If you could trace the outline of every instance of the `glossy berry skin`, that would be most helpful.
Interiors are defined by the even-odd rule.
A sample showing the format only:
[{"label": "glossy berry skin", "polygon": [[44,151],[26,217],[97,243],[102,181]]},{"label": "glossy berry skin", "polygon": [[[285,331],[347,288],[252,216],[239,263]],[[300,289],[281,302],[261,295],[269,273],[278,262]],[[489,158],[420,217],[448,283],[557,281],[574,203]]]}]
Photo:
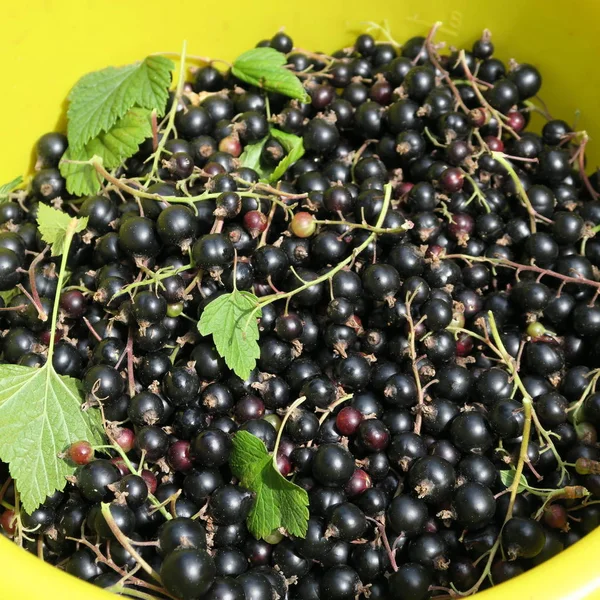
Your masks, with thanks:
[{"label": "glossy berry skin", "polygon": [[5,291],[13,288],[20,282],[20,275],[17,271],[21,266],[21,262],[16,254],[11,250],[4,248],[0,248],[0,291]]},{"label": "glossy berry skin", "polygon": [[421,533],[424,529],[429,515],[427,506],[424,501],[408,495],[399,495],[394,497],[387,510],[386,518],[390,526],[397,535],[404,535],[408,537],[412,537]]},{"label": "glossy berry skin", "polygon": [[355,505],[351,503],[343,503],[333,508],[329,520],[329,526],[328,530],[332,536],[348,541],[357,540],[362,537],[367,528],[367,521],[362,511]]},{"label": "glossy berry skin", "polygon": [[198,376],[194,369],[187,367],[174,367],[164,378],[162,384],[163,392],[169,400],[174,406],[181,406],[189,404],[197,397],[200,383]]},{"label": "glossy berry skin", "polygon": [[80,441],[74,443],[69,447],[68,456],[71,461],[77,465],[83,465],[87,464],[93,460],[94,454],[92,446],[86,441]]},{"label": "glossy berry skin", "polygon": [[138,217],[134,216],[122,223],[119,229],[119,245],[122,250],[133,257],[151,258],[157,255],[160,250],[160,246],[153,221],[145,217]]},{"label": "glossy berry skin", "polygon": [[304,131],[303,138],[304,147],[308,150],[321,154],[327,154],[333,150],[339,141],[339,133],[335,125],[323,119],[315,118],[309,122]]},{"label": "glossy berry skin", "polygon": [[81,549],[72,554],[65,566],[65,571],[68,573],[85,581],[90,581],[102,573],[101,569],[95,561],[95,557],[92,552],[86,549]]},{"label": "glossy berry skin", "polygon": [[514,517],[505,524],[502,534],[502,543],[510,559],[514,560],[519,557],[526,558],[533,558],[542,551],[545,541],[545,535],[544,530],[540,523],[531,519]]},{"label": "glossy berry skin", "polygon": [[37,157],[36,168],[53,168],[57,167],[62,156],[66,150],[68,145],[67,137],[64,134],[56,132],[51,132],[41,136],[36,143],[36,151]]},{"label": "glossy berry skin", "polygon": [[[109,505],[109,511],[114,523],[125,536],[130,536],[134,531],[136,523],[134,513],[129,507],[114,502]],[[114,533],[108,524],[103,513],[99,512],[96,517],[95,522],[95,529],[97,534],[104,539],[114,539]]]},{"label": "glossy berry skin", "polygon": [[167,591],[182,600],[194,600],[207,592],[214,581],[216,574],[216,569],[213,559],[205,550],[186,548],[179,548],[170,553],[163,562],[160,571],[161,580]]},{"label": "glossy berry skin", "polygon": [[225,236],[221,234],[209,234],[202,237],[193,244],[192,251],[192,258],[197,265],[202,268],[213,268],[218,267],[222,268],[231,264],[234,258],[234,249],[230,240]]},{"label": "glossy berry skin", "polygon": [[147,460],[154,462],[165,456],[168,449],[168,436],[161,428],[150,426],[141,428],[137,433],[135,446],[137,450],[145,453]]},{"label": "glossy berry skin", "polygon": [[378,264],[380,265],[369,265],[364,271],[362,275],[362,281],[365,291],[373,298],[379,300],[384,300],[389,298],[393,298],[395,294],[399,291],[401,283],[399,275],[395,268],[390,265]]},{"label": "glossy berry skin", "polygon": [[475,529],[483,527],[492,521],[496,508],[496,503],[493,494],[488,487],[476,482],[467,482],[458,488],[454,496],[453,505],[458,521],[464,528]]},{"label": "glossy berry skin", "polygon": [[210,497],[208,514],[218,524],[229,525],[245,521],[253,505],[252,493],[239,486],[225,485],[216,489]]},{"label": "glossy berry skin", "polygon": [[357,431],[358,436],[364,447],[371,452],[378,452],[386,449],[390,440],[390,435],[389,431],[383,422],[376,419],[368,419],[361,422]]},{"label": "glossy berry skin", "polygon": [[450,434],[453,444],[463,451],[468,452],[482,453],[487,451],[492,445],[494,440],[487,419],[479,413],[474,412],[464,412],[458,415],[452,422],[450,426]]},{"label": "glossy berry skin", "polygon": [[321,582],[321,592],[324,596],[333,600],[352,600],[358,592],[358,587],[360,584],[360,580],[355,570],[348,566],[343,565],[330,568],[323,575]]},{"label": "glossy berry skin", "polygon": [[341,434],[345,436],[353,435],[357,430],[363,418],[362,414],[356,409],[347,405],[346,407],[342,408],[336,417],[336,427]]},{"label": "glossy berry skin", "polygon": [[104,459],[100,459],[91,462],[83,466],[77,473],[77,485],[83,496],[90,502],[101,502],[111,498],[112,493],[107,487],[119,480],[119,475],[117,469],[108,461]]},{"label": "glossy berry skin", "polygon": [[408,562],[400,566],[397,572],[392,573],[388,581],[390,589],[392,592],[392,598],[399,600],[426,600],[429,596],[429,587],[432,583],[432,576],[429,570],[417,563],[412,563]]},{"label": "glossy berry skin", "polygon": [[426,456],[415,461],[408,473],[408,486],[416,495],[427,503],[437,504],[449,498],[454,488],[456,476],[453,466],[445,459],[433,456]]},{"label": "glossy berry skin", "polygon": [[222,466],[228,461],[232,446],[231,438],[225,433],[219,430],[211,429],[202,432],[193,439],[191,447],[191,455],[194,462],[200,466],[209,468]]},{"label": "glossy berry skin", "polygon": [[291,223],[291,230],[294,235],[300,238],[305,238],[310,237],[315,233],[317,225],[313,216],[307,212],[300,211],[300,212],[295,213]]},{"label": "glossy berry skin", "polygon": [[524,100],[536,95],[540,89],[542,84],[542,79],[538,70],[532,65],[526,63],[522,63],[509,73],[509,78],[517,87],[520,99]]},{"label": "glossy berry skin", "polygon": [[313,476],[324,485],[331,486],[344,485],[350,478],[354,471],[354,461],[351,454],[341,446],[334,444],[321,444],[317,450],[312,462],[312,468]]},{"label": "glossy berry skin", "polygon": [[178,548],[190,548],[202,549],[206,548],[206,532],[204,527],[200,522],[185,518],[178,517],[164,523],[158,530],[158,547],[159,551],[162,556],[167,556]]}]

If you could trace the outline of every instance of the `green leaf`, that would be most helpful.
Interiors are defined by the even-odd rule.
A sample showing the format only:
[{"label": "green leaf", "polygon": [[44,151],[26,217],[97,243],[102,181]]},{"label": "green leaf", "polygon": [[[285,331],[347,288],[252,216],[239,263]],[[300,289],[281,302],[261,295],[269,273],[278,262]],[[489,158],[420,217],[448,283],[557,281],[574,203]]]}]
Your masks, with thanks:
[{"label": "green leaf", "polygon": [[68,118],[68,135],[69,147],[73,150],[79,150],[102,131],[108,131],[135,106],[151,110],[156,109],[160,117],[164,113],[174,64],[171,60],[160,56],[150,56],[140,62],[117,68],[111,67],[85,75],[75,84],[69,96],[70,104],[67,114]]},{"label": "green leaf", "polygon": [[4,302],[4,306],[8,306],[11,301],[14,297],[20,293],[20,290],[17,288],[13,288],[13,289],[5,291],[1,291],[0,293],[0,297]]},{"label": "green leaf", "polygon": [[[514,479],[516,471],[515,469],[511,469],[507,470],[500,470],[500,478],[503,484],[508,488],[513,484]],[[521,493],[525,490],[529,488],[527,480],[522,473],[517,488],[517,493]]]},{"label": "green leaf", "polygon": [[309,517],[307,492],[282,476],[276,468],[274,462],[274,457],[269,454],[263,441],[246,431],[238,431],[233,438],[233,448],[230,460],[230,467],[235,477],[239,479],[242,485],[255,493],[255,502],[247,521],[248,530],[258,539],[267,537],[274,530],[283,527],[289,534],[303,538],[307,531],[307,522]]},{"label": "green leaf", "polygon": [[88,217],[78,218],[71,217],[67,214],[48,205],[39,202],[37,218],[38,228],[44,241],[52,246],[52,256],[58,256],[63,254],[67,230],[72,221],[75,219],[76,223],[73,233],[77,233],[82,231],[87,227]]},{"label": "green leaf", "polygon": [[252,293],[234,290],[234,292],[222,295],[208,304],[202,314],[197,327],[202,336],[212,335],[217,351],[225,360],[227,366],[243,379],[247,378],[256,364],[256,359],[260,357],[258,319],[261,315],[260,308],[253,314],[258,305],[258,299]]},{"label": "green leaf", "polygon": [[148,109],[133,108],[107,132],[101,133],[80,149],[74,149],[69,147],[60,166],[61,174],[67,179],[67,190],[72,194],[80,196],[97,194],[101,188],[101,178],[92,165],[86,164],[76,164],[66,161],[88,161],[95,156],[102,158],[103,164],[107,169],[112,169],[118,166],[126,159],[134,155],[143,141],[152,135],[151,113]]},{"label": "green leaf", "polygon": [[305,152],[302,138],[295,135],[283,132],[273,127],[270,132],[271,136],[278,140],[286,150],[287,154],[279,163],[269,178],[270,182],[278,181],[284,175],[288,168],[301,158]]},{"label": "green leaf", "polygon": [[1,202],[7,199],[9,194],[21,185],[23,181],[23,176],[19,176],[14,179],[6,184],[0,185],[0,202]]},{"label": "green leaf", "polygon": [[261,47],[252,49],[239,56],[234,62],[232,68],[233,75],[246,83],[299,100],[305,103],[310,102],[310,97],[304,88],[299,78],[291,71],[283,66],[287,63],[285,55],[272,48]]},{"label": "green leaf", "polygon": [[[303,156],[305,152],[302,138],[298,136],[281,131],[275,128],[270,128],[270,135],[252,144],[248,144],[239,158],[241,166],[252,168],[257,172],[261,180],[271,182],[278,181],[284,175],[288,168]],[[282,159],[273,171],[267,170],[262,167],[260,161],[260,157],[263,147],[271,137],[276,139],[280,142],[287,152],[286,156]]]},{"label": "green leaf", "polygon": [[92,409],[84,412],[81,408],[82,394],[78,380],[57,374],[48,361],[42,368],[34,368],[10,364],[0,365],[0,379],[2,383],[0,391],[0,460],[9,463],[10,474],[16,480],[23,508],[29,513],[36,509],[53,491],[65,489],[66,477],[74,473],[75,468],[58,456],[77,440],[86,440],[93,445],[102,445],[102,431],[99,411]]},{"label": "green leaf", "polygon": [[256,171],[261,179],[267,177],[267,172],[262,167],[260,161],[260,156],[263,148],[270,136],[266,136],[265,138],[251,144],[247,144],[239,158],[240,166],[250,168]]}]

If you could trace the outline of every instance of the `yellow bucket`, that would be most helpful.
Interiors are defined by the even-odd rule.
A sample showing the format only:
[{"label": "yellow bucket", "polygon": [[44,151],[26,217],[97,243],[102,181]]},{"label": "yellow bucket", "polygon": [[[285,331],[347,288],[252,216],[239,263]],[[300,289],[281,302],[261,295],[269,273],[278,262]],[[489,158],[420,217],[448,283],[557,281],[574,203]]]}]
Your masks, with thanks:
[{"label": "yellow bucket", "polygon": [[[2,85],[0,100],[3,145],[0,150],[0,183],[32,170],[32,148],[38,136],[62,124],[66,94],[77,79],[84,73],[110,65],[127,64],[155,52],[180,50],[183,39],[188,39],[188,54],[230,59],[285,26],[298,47],[331,51],[351,43],[357,33],[364,30],[366,21],[388,24],[396,39],[401,41],[413,35],[425,34],[435,20],[444,22],[436,38],[452,45],[471,44],[485,27],[491,29],[498,57],[533,63],[539,67],[545,80],[541,92],[552,114],[573,123],[600,141],[597,96],[600,84],[598,24],[600,20],[600,1],[584,0],[571,4],[547,0],[507,0],[503,1],[433,0],[418,3],[369,0],[278,2],[229,0],[223,5],[190,0],[33,0],[3,3],[0,42]],[[477,596],[483,600],[565,600],[600,599],[600,530],[551,560],[521,576]],[[0,536],[0,600],[111,600],[112,595],[50,567]],[[600,166],[600,144],[590,146],[589,168]]]}]

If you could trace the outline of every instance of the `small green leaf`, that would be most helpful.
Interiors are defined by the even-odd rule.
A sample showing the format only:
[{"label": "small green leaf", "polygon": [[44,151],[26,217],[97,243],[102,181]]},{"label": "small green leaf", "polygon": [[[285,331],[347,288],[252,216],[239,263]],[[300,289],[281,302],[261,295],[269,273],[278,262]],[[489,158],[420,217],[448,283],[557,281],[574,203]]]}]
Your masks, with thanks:
[{"label": "small green leaf", "polygon": [[77,233],[82,231],[87,227],[88,217],[78,218],[70,217],[69,215],[46,204],[40,203],[38,210],[37,219],[38,227],[44,241],[52,246],[52,256],[58,256],[63,254],[67,230],[73,219],[77,222],[73,232]]},{"label": "small green leaf", "polygon": [[246,431],[238,431],[233,438],[233,448],[230,460],[230,467],[235,477],[239,479],[242,485],[255,493],[255,502],[247,521],[248,530],[258,539],[267,537],[273,530],[283,527],[289,534],[303,538],[307,531],[307,522],[309,517],[307,492],[282,476],[276,468],[273,457],[268,452],[263,441]]},{"label": "small green leaf", "polygon": [[250,144],[247,144],[239,158],[240,164],[243,167],[251,168],[258,174],[261,179],[267,176],[267,172],[262,167],[260,161],[260,156],[263,148],[269,138],[269,135],[261,140]]},{"label": "small green leaf", "polygon": [[95,156],[102,158],[103,164],[107,169],[112,169],[118,166],[126,159],[134,155],[143,141],[152,135],[151,114],[149,110],[138,108],[133,108],[108,131],[87,142],[81,149],[74,149],[69,147],[60,166],[61,174],[67,179],[67,190],[72,194],[80,196],[97,194],[101,188],[101,178],[92,165],[88,164],[77,164],[67,161],[88,161]]},{"label": "small green leaf", "polygon": [[304,88],[299,78],[291,71],[283,66],[287,63],[285,55],[272,48],[261,47],[250,50],[239,56],[234,62],[232,68],[233,75],[246,83],[299,100],[305,103],[310,102],[310,97]]},{"label": "small green leaf", "polygon": [[160,56],[150,56],[140,62],[117,68],[111,67],[85,75],[75,84],[69,96],[70,104],[67,114],[68,118],[68,136],[69,146],[73,151],[77,151],[102,132],[108,131],[135,106],[151,110],[157,110],[159,116],[164,113],[174,64],[171,60]]},{"label": "small green leaf", "polygon": [[0,365],[0,379],[2,383],[0,391],[0,460],[9,463],[10,475],[16,480],[22,504],[26,512],[31,513],[55,491],[65,489],[66,477],[74,473],[75,468],[58,456],[77,440],[86,440],[93,445],[102,445],[102,430],[99,412],[95,408],[84,412],[81,408],[83,398],[79,382],[72,378],[58,375],[49,360],[41,369],[9,364]]},{"label": "small green leaf", "polygon": [[8,306],[12,299],[20,293],[20,290],[17,288],[13,288],[13,289],[5,291],[1,291],[0,293],[0,297],[4,302],[4,306]]},{"label": "small green leaf", "polygon": [[0,202],[5,201],[8,197],[8,195],[22,184],[23,180],[23,176],[19,176],[7,183],[0,186]]},{"label": "small green leaf", "polygon": [[[500,478],[503,484],[508,488],[513,484],[514,479],[516,471],[515,469],[509,469],[500,471]],[[522,473],[517,488],[517,493],[521,493],[525,490],[529,488],[526,477]]]},{"label": "small green leaf", "polygon": [[234,292],[222,295],[208,304],[202,314],[197,327],[202,336],[212,335],[218,353],[224,358],[227,365],[232,370],[242,379],[246,379],[256,364],[256,359],[260,357],[258,319],[261,315],[260,308],[253,314],[258,305],[258,298],[249,292],[235,290]]},{"label": "small green leaf", "polygon": [[287,151],[287,155],[281,160],[269,178],[270,182],[278,181],[284,175],[288,168],[300,159],[304,155],[305,151],[302,138],[295,135],[283,132],[273,127],[270,132],[271,136],[279,141]]}]

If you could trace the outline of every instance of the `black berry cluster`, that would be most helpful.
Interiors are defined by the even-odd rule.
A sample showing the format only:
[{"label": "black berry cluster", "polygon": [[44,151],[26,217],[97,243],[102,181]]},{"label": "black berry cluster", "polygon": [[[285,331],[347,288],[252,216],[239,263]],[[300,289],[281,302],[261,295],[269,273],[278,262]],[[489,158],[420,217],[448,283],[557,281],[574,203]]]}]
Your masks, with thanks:
[{"label": "black berry cluster", "polygon": [[[468,49],[440,55],[433,29],[427,38],[415,37],[400,45],[364,35],[332,56],[296,49],[285,32],[259,43],[283,53],[311,96],[307,104],[253,87],[210,65],[198,68],[180,96],[170,95],[175,121],[166,134],[160,127],[123,166],[108,174],[103,194],[71,198],[57,167],[68,145],[61,133],[46,134],[37,142],[38,168],[29,190],[0,204],[0,290],[18,289],[1,310],[3,362],[34,367],[44,365],[51,333],[41,315],[51,313],[57,290],[57,259],[46,254],[35,220],[39,203],[53,203],[72,215],[89,217],[87,229],[75,236],[68,258],[69,280],[62,293],[52,365],[58,374],[81,379],[89,406],[101,408],[108,444],[102,449],[80,441],[66,450],[66,459],[79,466],[74,479],[30,515],[18,509],[18,489],[0,464],[0,521],[4,534],[71,574],[122,595],[183,600],[355,600],[420,600],[468,595],[521,574],[581,539],[600,523],[600,392],[595,392],[600,373],[600,240],[599,177],[585,175],[586,136],[539,108],[540,73],[533,65],[498,60],[488,31]],[[310,517],[304,539],[278,529],[257,541],[246,524],[256,499],[232,475],[229,464],[235,431],[247,430],[273,451],[286,409],[301,396],[306,399],[288,415],[275,460],[280,473],[308,492]],[[209,337],[201,337],[196,324],[211,301],[235,290],[252,292],[261,306],[258,361],[246,381],[231,371]],[[306,153],[278,181],[260,182],[258,171],[243,164],[248,148],[269,136],[270,126],[301,138]],[[262,145],[259,168],[272,171],[290,151],[273,135]],[[525,130],[533,110],[547,117],[540,134]]]}]

